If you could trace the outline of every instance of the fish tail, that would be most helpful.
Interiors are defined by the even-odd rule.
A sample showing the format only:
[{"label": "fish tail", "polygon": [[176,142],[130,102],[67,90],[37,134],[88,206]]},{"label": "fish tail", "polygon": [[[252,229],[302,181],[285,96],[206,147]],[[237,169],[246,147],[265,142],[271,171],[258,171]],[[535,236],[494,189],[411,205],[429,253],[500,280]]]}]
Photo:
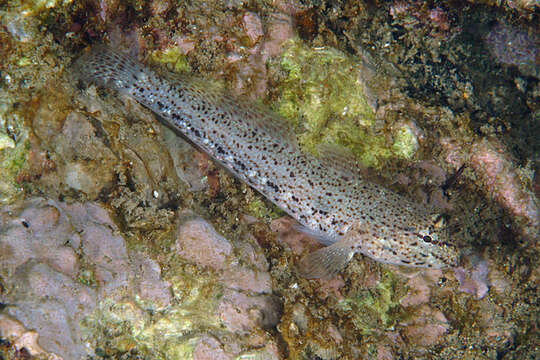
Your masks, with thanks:
[{"label": "fish tail", "polygon": [[159,78],[137,61],[132,58],[128,55],[104,45],[100,45],[93,48],[76,60],[73,67],[75,75],[84,82],[93,83],[123,92],[128,93],[133,93],[134,88],[143,84],[146,86],[154,84],[159,85]]}]

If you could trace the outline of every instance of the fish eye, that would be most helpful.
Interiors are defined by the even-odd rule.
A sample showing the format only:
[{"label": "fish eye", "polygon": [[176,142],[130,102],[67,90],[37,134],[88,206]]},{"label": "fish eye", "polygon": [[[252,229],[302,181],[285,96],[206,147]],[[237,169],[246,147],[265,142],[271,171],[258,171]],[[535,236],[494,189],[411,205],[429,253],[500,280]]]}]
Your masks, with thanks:
[{"label": "fish eye", "polygon": [[432,241],[432,240],[431,236],[427,235],[424,235],[423,237],[423,241],[427,243],[431,243]]}]

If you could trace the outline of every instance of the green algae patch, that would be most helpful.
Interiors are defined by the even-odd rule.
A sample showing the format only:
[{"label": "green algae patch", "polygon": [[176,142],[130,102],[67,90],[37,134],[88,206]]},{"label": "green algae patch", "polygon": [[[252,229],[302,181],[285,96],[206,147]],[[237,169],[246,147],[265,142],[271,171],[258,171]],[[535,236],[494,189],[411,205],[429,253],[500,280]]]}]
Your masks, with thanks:
[{"label": "green algae patch", "polygon": [[6,134],[1,134],[0,132],[0,150],[2,150],[8,148],[14,148],[15,146],[15,142]]},{"label": "green algae patch", "polygon": [[209,276],[200,278],[189,272],[182,272],[180,265],[168,278],[172,286],[172,290],[175,300],[173,304],[159,311],[154,312],[148,311],[143,302],[130,300],[124,301],[118,301],[108,298],[100,302],[92,315],[85,318],[81,324],[84,333],[90,337],[101,334],[106,337],[98,340],[103,346],[101,350],[110,355],[134,350],[138,353],[154,359],[192,359],[195,346],[202,340],[200,334],[209,328],[219,332],[221,327],[219,318],[216,314],[217,303],[221,295],[221,288],[214,285],[213,277]]},{"label": "green algae patch", "polygon": [[[291,122],[299,135],[299,141],[306,150],[313,153],[319,143],[327,143],[341,145],[351,150],[362,166],[381,167],[384,160],[392,157],[409,158],[413,156],[418,146],[414,133],[400,127],[385,132],[376,128],[376,117],[365,93],[365,84],[373,82],[364,80],[359,60],[334,48],[310,48],[299,40],[291,40],[282,55],[279,64],[286,77],[279,85],[279,94],[276,110]],[[385,81],[382,75],[380,81]],[[372,84],[376,89],[378,84]]]},{"label": "green algae patch", "polygon": [[148,349],[148,354],[160,354],[155,358],[166,359],[191,359],[193,351],[198,339],[192,333],[194,323],[190,314],[173,311],[158,319],[140,333],[136,339],[140,347]]},{"label": "green algae patch", "polygon": [[394,142],[392,148],[393,153],[399,156],[407,159],[411,158],[419,147],[418,140],[411,128],[407,126],[403,126],[396,132],[394,138]]},{"label": "green algae patch", "polygon": [[342,310],[351,314],[352,318],[352,322],[358,331],[365,335],[373,334],[383,329],[391,329],[398,321],[404,317],[398,300],[404,295],[399,288],[399,282],[392,273],[386,272],[381,280],[373,290],[367,290],[356,294],[342,301],[337,306]]},{"label": "green algae patch", "polygon": [[[14,112],[10,112],[4,109],[0,114],[0,182],[4,181],[9,183],[13,183],[13,179],[20,170],[22,170],[27,160],[27,155],[30,148],[30,144],[28,138],[28,131],[23,124],[22,116]],[[8,134],[8,128],[11,133],[13,134]]]},{"label": "green algae patch", "polygon": [[2,148],[0,148],[0,204],[6,204],[11,202],[19,195],[23,193],[23,188],[17,183],[16,178],[17,174],[24,168],[26,161],[30,145],[26,137],[16,143],[9,137],[4,134],[0,134],[2,137]]},{"label": "green algae patch", "polygon": [[67,0],[60,1],[58,0],[32,0],[28,1],[24,1],[22,2],[28,9],[32,11],[37,12],[41,11],[45,9],[50,9],[55,8],[58,4],[60,2],[64,5],[71,3],[73,1]]},{"label": "green algae patch", "polygon": [[283,212],[282,212],[277,208],[273,206],[269,207],[265,201],[259,198],[256,198],[249,202],[247,208],[248,214],[253,216],[259,219],[265,219],[272,220],[276,219],[281,216],[283,216]]},{"label": "green algae patch", "polygon": [[107,338],[101,339],[102,348],[97,348],[105,352],[103,355],[109,355],[119,352],[123,353],[135,349],[139,353],[157,359],[172,359],[177,358],[190,359],[197,339],[188,335],[194,327],[191,314],[173,309],[161,314],[156,314],[152,316],[134,303],[129,301],[123,302],[117,302],[111,299],[107,299],[100,303],[93,316],[86,318],[83,322],[83,327],[88,334],[93,334],[97,331],[104,334],[108,334]]},{"label": "green algae patch", "polygon": [[152,52],[150,56],[150,60],[155,63],[167,65],[171,70],[177,73],[187,73],[191,72],[191,68],[185,56],[181,52],[179,48],[175,46],[166,48],[165,50],[156,50]]}]

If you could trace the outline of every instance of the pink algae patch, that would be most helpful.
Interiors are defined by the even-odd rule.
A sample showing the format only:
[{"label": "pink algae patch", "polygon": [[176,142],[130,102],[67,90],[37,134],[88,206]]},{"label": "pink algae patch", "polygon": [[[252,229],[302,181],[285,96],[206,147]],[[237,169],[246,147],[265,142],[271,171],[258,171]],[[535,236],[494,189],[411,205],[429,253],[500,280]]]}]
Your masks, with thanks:
[{"label": "pink algae patch", "polygon": [[225,289],[223,296],[217,308],[217,313],[224,327],[233,332],[240,335],[245,335],[250,334],[253,336],[257,328],[268,328],[276,325],[279,321],[280,317],[279,302],[274,297],[265,295],[257,295],[251,296],[229,289]]},{"label": "pink algae patch", "polygon": [[181,256],[198,264],[199,265],[212,268],[216,270],[223,269],[226,265],[227,258],[232,252],[232,246],[225,238],[217,233],[210,224],[199,218],[195,218],[187,221],[179,226],[177,233],[176,251]]},{"label": "pink algae patch", "polygon": [[471,145],[464,144],[452,139],[446,138],[441,140],[441,145],[445,151],[445,161],[457,169],[465,163],[472,168],[477,180],[483,188],[484,192],[501,204],[515,219],[523,235],[536,238],[540,224],[540,211],[533,190],[528,188],[527,181],[520,177],[521,171],[515,164],[516,163],[504,149],[504,145],[495,140],[489,140],[485,139],[476,141]]},{"label": "pink algae patch", "polygon": [[500,143],[484,141],[473,144],[472,150],[471,165],[482,178],[484,184],[487,191],[510,211],[516,216],[527,219],[533,227],[540,225],[539,210],[535,203],[532,195],[524,189],[522,184],[510,158],[502,151]]},{"label": "pink algae patch", "polygon": [[216,339],[213,337],[208,336],[204,336],[199,342],[196,346],[193,352],[193,360],[226,360],[233,359],[236,357],[232,354],[228,353],[223,349],[223,345]]},{"label": "pink algae patch", "polygon": [[488,281],[488,276],[489,272],[488,261],[481,260],[478,261],[469,268],[459,267],[454,270],[454,275],[460,284],[459,291],[474,295],[477,299],[481,299],[489,292]]},{"label": "pink algae patch", "polygon": [[441,311],[433,309],[426,305],[422,305],[419,310],[417,315],[413,321],[405,327],[405,328],[401,333],[412,343],[422,346],[430,346],[439,343],[443,334],[449,329],[449,325],[447,319]]},{"label": "pink algae patch", "polygon": [[256,293],[272,293],[270,273],[263,271],[256,271],[243,267],[236,267],[234,268],[225,270],[221,279],[230,289],[249,291]]},{"label": "pink algae patch", "polygon": [[268,28],[266,36],[267,39],[264,44],[263,49],[263,54],[270,57],[275,56],[281,53],[283,43],[294,36],[294,33],[292,19],[288,16],[282,14],[276,13],[271,16],[267,24]]},{"label": "pink algae patch", "polygon": [[325,280],[319,279],[316,280],[319,284],[316,291],[318,296],[323,300],[327,298],[332,295],[336,297],[337,300],[344,300],[344,296],[341,294],[340,289],[345,285],[345,281],[341,275],[337,275],[330,279]]},{"label": "pink algae patch", "polygon": [[261,21],[259,17],[256,13],[250,12],[246,12],[243,16],[242,21],[246,34],[249,39],[251,44],[256,44],[259,40],[264,34]]},{"label": "pink algae patch", "polygon": [[300,255],[306,251],[310,252],[323,246],[314,239],[307,235],[295,229],[294,226],[296,222],[289,217],[282,217],[271,222],[270,226],[272,230],[278,234],[278,239],[289,246],[289,247],[295,255]]},{"label": "pink algae patch", "polygon": [[400,300],[400,304],[405,307],[410,306],[416,306],[428,302],[431,294],[431,292],[428,281],[423,277],[417,276],[408,280],[407,284],[406,284],[409,289],[408,293]]}]

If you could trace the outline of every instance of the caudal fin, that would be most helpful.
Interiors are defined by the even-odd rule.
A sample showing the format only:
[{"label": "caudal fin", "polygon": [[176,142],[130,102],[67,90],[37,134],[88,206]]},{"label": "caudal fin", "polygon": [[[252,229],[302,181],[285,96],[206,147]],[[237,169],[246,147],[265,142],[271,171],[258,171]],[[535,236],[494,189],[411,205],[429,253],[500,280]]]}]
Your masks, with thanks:
[{"label": "caudal fin", "polygon": [[90,83],[97,83],[100,85],[120,91],[126,92],[142,81],[141,77],[150,75],[148,71],[138,62],[128,55],[104,45],[98,45],[88,51],[75,61],[72,70],[75,76],[84,81]]}]

